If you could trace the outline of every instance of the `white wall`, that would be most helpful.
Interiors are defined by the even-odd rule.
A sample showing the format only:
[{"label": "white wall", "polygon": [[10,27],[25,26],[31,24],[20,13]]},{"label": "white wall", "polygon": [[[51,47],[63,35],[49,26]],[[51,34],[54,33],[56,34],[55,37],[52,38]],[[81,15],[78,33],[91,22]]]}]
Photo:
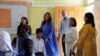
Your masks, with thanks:
[{"label": "white wall", "polygon": [[94,15],[95,13],[95,18],[97,31],[97,46],[98,56],[100,56],[100,0],[96,0],[94,8],[95,8],[95,12]]},{"label": "white wall", "polygon": [[0,28],[0,30],[5,30],[12,34],[16,34],[17,28],[20,22],[21,17],[23,16],[28,17],[28,7],[24,6],[11,5],[0,5],[0,9],[4,8],[7,9],[11,9],[11,21],[12,19],[11,24],[11,28]]}]

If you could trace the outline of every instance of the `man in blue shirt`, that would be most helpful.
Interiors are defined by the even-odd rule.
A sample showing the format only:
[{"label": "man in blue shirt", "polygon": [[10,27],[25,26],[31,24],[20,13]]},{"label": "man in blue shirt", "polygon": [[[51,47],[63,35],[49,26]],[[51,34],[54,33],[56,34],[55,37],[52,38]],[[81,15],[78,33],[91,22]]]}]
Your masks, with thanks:
[{"label": "man in blue shirt", "polygon": [[65,36],[68,30],[69,26],[70,19],[67,14],[66,11],[67,10],[62,10],[62,14],[63,18],[61,22],[60,21],[60,26],[58,39],[58,41],[61,36],[62,38],[62,44],[64,55],[65,56],[66,56],[65,47]]}]

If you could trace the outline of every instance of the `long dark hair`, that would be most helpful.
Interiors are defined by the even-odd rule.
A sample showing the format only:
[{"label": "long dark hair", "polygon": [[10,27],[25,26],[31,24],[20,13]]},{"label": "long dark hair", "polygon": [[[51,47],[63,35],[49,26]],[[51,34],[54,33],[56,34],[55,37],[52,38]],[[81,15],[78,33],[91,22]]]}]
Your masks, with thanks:
[{"label": "long dark hair", "polygon": [[91,12],[87,12],[85,15],[85,16],[87,19],[87,21],[85,21],[85,24],[89,24],[88,23],[92,25],[94,28],[95,26],[94,17],[92,13]]},{"label": "long dark hair", "polygon": [[[28,19],[26,17],[22,17],[21,20],[24,19],[26,20],[26,24],[28,24]],[[23,25],[21,21],[20,24],[21,25]]]},{"label": "long dark hair", "polygon": [[[18,24],[17,33],[17,35],[20,36],[23,24],[22,23],[21,21],[19,26]],[[26,20],[26,25],[28,25],[28,19],[26,17],[22,17],[21,20],[23,19]],[[29,27],[30,29],[29,34],[31,35],[32,34],[32,30],[30,24]]]},{"label": "long dark hair", "polygon": [[[44,25],[44,24],[52,22],[51,14],[48,12],[47,11],[44,15],[44,20],[42,21],[42,25]],[[45,17],[48,13],[49,17],[49,18],[47,22],[46,23]]]}]

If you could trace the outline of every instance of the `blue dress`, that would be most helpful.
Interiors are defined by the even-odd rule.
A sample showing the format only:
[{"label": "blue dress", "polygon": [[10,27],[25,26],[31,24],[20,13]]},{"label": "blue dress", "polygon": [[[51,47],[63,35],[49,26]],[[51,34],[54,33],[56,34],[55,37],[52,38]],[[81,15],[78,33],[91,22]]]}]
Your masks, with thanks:
[{"label": "blue dress", "polygon": [[[16,53],[13,54],[16,54],[18,56],[24,56],[24,50],[22,46],[22,43],[24,39],[24,37],[18,37],[13,40],[14,41],[16,42],[13,42],[12,47],[13,45],[13,48]],[[17,50],[16,51],[16,49],[17,49]]]},{"label": "blue dress", "polygon": [[23,37],[19,37],[18,40],[18,56],[24,56],[24,52],[25,52],[22,46],[22,43],[24,39]]},{"label": "blue dress", "polygon": [[30,34],[28,32],[27,34],[26,32],[25,37],[19,37],[18,40],[18,51],[19,55],[17,56],[24,56],[25,55],[25,51],[22,46],[22,42],[24,41],[24,38],[32,39]]},{"label": "blue dress", "polygon": [[[1,52],[0,50],[0,56],[5,56],[6,54],[6,52]],[[12,56],[18,56],[13,52],[12,52]]]},{"label": "blue dress", "polygon": [[5,52],[1,52],[0,50],[0,56],[5,56]]},{"label": "blue dress", "polygon": [[48,24],[41,25],[41,27],[43,31],[43,36],[42,37],[45,42],[46,37],[47,39],[48,37],[48,42],[49,43],[45,44],[47,56],[60,56],[59,49],[58,48],[58,44],[56,38],[54,27],[52,23],[48,23]]},{"label": "blue dress", "polygon": [[[18,49],[18,51],[17,50],[18,53],[17,56],[24,56],[25,53],[25,50],[23,49],[23,47],[22,47],[22,42],[23,42],[24,38],[28,38],[31,39],[31,35],[27,33],[25,34],[25,37],[19,37],[15,39],[16,40],[16,42],[13,44],[13,48],[17,48]],[[18,44],[17,44],[17,40],[18,40]],[[18,46],[18,48],[17,47]],[[15,43],[16,43],[16,44]],[[17,44],[17,45],[16,45]]]}]

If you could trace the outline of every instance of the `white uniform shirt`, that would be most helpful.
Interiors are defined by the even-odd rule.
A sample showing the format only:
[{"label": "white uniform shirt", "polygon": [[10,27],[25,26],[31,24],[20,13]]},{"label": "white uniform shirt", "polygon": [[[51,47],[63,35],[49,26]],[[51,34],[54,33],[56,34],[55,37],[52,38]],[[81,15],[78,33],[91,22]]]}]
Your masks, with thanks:
[{"label": "white uniform shirt", "polygon": [[76,41],[78,37],[78,33],[75,27],[69,27],[69,29],[67,33],[66,32],[65,43],[66,50],[65,48],[66,52],[66,56],[69,56],[70,50],[71,49],[72,49],[75,44],[75,40]]},{"label": "white uniform shirt", "polygon": [[[79,36],[76,28],[74,27],[70,27],[67,33],[66,32],[65,43],[71,45],[72,45],[73,48],[73,44],[74,45],[76,40],[77,40]],[[70,48],[71,48],[71,47],[70,46]]]},{"label": "white uniform shirt", "polygon": [[43,52],[44,55],[47,56],[46,54],[45,45],[43,39],[41,39],[35,38],[34,40],[33,38],[34,46],[34,50],[32,50],[36,53],[37,52]]}]

